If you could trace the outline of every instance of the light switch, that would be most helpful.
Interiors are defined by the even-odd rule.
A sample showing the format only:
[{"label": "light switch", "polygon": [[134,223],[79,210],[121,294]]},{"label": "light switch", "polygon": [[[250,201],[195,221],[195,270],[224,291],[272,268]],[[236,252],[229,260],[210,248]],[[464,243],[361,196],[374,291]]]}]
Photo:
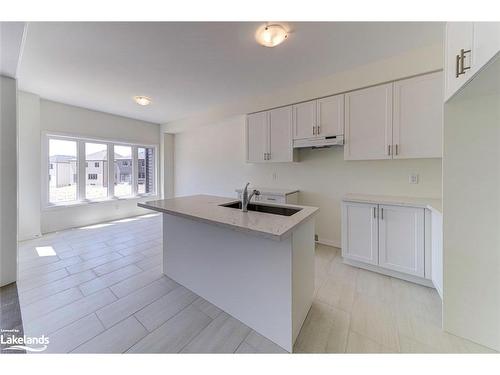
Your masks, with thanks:
[{"label": "light switch", "polygon": [[418,184],[419,182],[419,175],[415,173],[409,176],[409,183],[412,184]]}]

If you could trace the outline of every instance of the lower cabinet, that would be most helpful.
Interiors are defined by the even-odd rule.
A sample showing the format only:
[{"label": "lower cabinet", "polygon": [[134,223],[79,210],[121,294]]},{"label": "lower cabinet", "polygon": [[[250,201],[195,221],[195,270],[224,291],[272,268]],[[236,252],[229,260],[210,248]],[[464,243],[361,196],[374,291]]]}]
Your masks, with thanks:
[{"label": "lower cabinet", "polygon": [[391,275],[396,276],[400,273],[424,279],[425,275],[425,227],[424,223],[425,209],[402,206],[374,204],[351,202],[343,202],[342,209],[342,255],[345,259],[376,266],[369,269],[377,271],[389,270]]}]

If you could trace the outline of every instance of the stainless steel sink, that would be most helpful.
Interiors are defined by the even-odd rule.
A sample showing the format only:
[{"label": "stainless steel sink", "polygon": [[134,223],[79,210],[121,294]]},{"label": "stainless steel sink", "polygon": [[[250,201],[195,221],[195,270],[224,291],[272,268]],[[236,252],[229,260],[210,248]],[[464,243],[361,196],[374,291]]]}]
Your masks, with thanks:
[{"label": "stainless steel sink", "polygon": [[[294,208],[279,206],[275,206],[260,204],[249,203],[247,207],[248,211],[253,211],[285,216],[291,216],[301,210],[301,208]],[[231,202],[232,203],[221,204],[220,206],[236,209],[242,209],[242,205],[241,201]]]}]

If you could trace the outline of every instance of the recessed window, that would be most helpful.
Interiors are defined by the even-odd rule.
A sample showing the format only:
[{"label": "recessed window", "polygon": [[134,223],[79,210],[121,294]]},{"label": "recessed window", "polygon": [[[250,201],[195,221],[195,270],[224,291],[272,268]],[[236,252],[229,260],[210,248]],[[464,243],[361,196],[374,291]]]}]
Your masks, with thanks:
[{"label": "recessed window", "polygon": [[108,194],[108,166],[107,162],[108,158],[108,148],[106,144],[85,142],[86,171],[85,172],[87,176],[85,190],[85,198],[90,200],[107,198]]},{"label": "recessed window", "polygon": [[77,142],[72,140],[50,139],[49,144],[49,175],[49,202],[57,204],[59,203],[76,201],[78,197],[77,185],[78,181],[78,169],[77,146]]},{"label": "recessed window", "polygon": [[151,194],[155,192],[155,188],[154,173],[155,169],[154,160],[154,148],[148,147],[138,147],[137,150],[138,161],[137,176],[138,179],[137,184],[137,190],[138,194]]},{"label": "recessed window", "polygon": [[114,145],[114,172],[115,180],[114,193],[116,197],[127,197],[132,195],[132,147],[119,145]]}]

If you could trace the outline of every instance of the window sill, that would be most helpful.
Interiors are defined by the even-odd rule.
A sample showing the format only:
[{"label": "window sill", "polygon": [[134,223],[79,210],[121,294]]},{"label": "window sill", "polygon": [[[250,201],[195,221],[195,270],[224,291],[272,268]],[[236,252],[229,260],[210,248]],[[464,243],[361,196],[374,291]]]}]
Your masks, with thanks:
[{"label": "window sill", "polygon": [[146,199],[157,199],[160,197],[155,194],[145,194],[141,195],[126,197],[118,197],[96,200],[91,200],[71,202],[67,202],[56,204],[51,204],[44,207],[41,211],[49,211],[63,209],[85,206],[95,205],[100,204],[107,204],[114,203],[122,201],[128,201]]}]

